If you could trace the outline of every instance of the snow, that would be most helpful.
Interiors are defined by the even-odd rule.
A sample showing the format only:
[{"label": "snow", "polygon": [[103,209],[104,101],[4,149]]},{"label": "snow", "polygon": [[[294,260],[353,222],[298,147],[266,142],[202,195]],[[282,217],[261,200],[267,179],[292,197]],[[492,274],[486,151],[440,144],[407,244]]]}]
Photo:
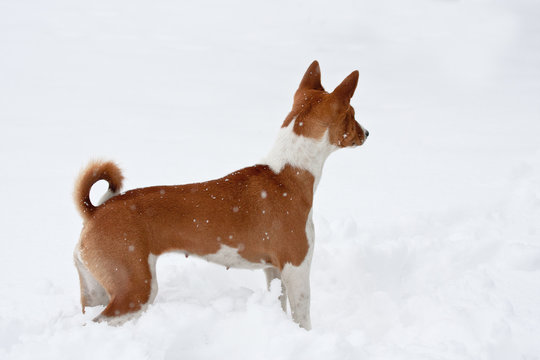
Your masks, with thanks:
[{"label": "snow", "polygon": [[[208,0],[194,3],[167,0],[157,3],[97,0],[92,2],[3,0],[0,4],[0,161],[2,165],[0,221],[0,359],[204,359],[216,357],[246,359],[540,359],[540,101],[540,5],[532,0],[402,1],[296,1],[252,2]],[[256,162],[270,151],[303,73],[314,58],[320,61],[323,84],[330,91],[354,69],[360,72],[359,86],[352,100],[358,120],[371,134],[363,147],[334,152],[326,162],[313,207],[316,236],[311,276],[313,331],[303,331],[280,309],[278,282],[267,292],[263,272],[225,268],[180,254],[168,254],[157,261],[159,289],[155,303],[137,320],[115,327],[91,322],[100,308],[80,312],[78,279],[71,257],[82,225],[71,198],[77,172],[92,158],[115,159],[124,171],[126,189],[143,186],[186,183],[216,178]]]}]

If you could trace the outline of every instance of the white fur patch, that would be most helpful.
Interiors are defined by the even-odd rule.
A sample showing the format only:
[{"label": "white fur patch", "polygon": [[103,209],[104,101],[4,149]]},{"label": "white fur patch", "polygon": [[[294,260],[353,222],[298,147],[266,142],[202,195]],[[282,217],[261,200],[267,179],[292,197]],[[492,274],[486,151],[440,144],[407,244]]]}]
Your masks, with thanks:
[{"label": "white fur patch", "polygon": [[95,206],[99,206],[104,203],[111,198],[119,194],[112,191],[109,189],[107,189],[107,190],[97,203]]},{"label": "white fur patch", "polygon": [[339,147],[332,145],[329,141],[328,133],[327,131],[321,139],[315,139],[295,134],[293,129],[296,118],[294,118],[287,127],[281,128],[274,146],[268,155],[260,163],[268,165],[275,173],[279,173],[286,164],[309,171],[315,178],[314,190],[316,188],[320,179],[324,163],[328,156]]},{"label": "white fur patch", "polygon": [[215,253],[202,256],[202,258],[210,262],[216,263],[228,267],[236,268],[253,269],[260,269],[268,267],[269,265],[262,263],[253,263],[245,259],[238,254],[239,249],[227,246],[222,244],[220,249]]},{"label": "white fur patch", "polygon": [[81,290],[81,295],[85,298],[85,303],[82,307],[87,306],[106,305],[109,301],[109,297],[105,289],[101,285],[94,277],[87,268],[82,259],[80,253],[80,247],[78,243],[75,249],[74,254],[74,261],[77,268],[79,274],[82,287]]},{"label": "white fur patch", "polygon": [[151,253],[150,255],[149,253],[148,261],[151,274],[152,277],[151,282],[151,290],[149,299],[147,304],[152,304],[155,299],[156,295],[157,297],[158,287],[156,269],[156,264],[158,256]]}]

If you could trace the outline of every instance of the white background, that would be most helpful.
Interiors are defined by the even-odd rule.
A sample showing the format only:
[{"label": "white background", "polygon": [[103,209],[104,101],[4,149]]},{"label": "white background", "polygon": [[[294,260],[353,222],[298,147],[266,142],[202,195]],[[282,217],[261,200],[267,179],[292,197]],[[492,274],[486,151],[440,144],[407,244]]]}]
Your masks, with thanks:
[{"label": "white background", "polygon": [[[531,0],[295,1],[136,1],[0,0],[0,358],[17,359],[354,359],[539,359],[540,351],[540,3]],[[126,175],[126,189],[159,184],[178,184],[211,179],[256,162],[269,151],[305,69],[314,58],[320,61],[324,86],[330,91],[354,69],[361,73],[353,103],[359,122],[371,132],[363,147],[337,152],[328,159],[314,204],[317,237],[312,272],[312,332],[300,329],[279,309],[277,284],[267,293],[262,272],[231,270],[182,256],[168,254],[158,261],[159,294],[154,305],[138,320],[117,328],[91,322],[99,307],[80,314],[78,280],[71,256],[82,224],[71,199],[76,174],[93,157],[117,160]],[[105,186],[96,186],[96,198]]]}]

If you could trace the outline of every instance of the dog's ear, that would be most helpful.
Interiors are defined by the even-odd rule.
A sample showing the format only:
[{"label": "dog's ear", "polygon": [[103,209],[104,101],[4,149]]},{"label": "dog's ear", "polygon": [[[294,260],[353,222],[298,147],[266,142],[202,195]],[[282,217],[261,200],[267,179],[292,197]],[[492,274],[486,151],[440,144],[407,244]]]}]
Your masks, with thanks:
[{"label": "dog's ear", "polygon": [[299,90],[324,90],[321,83],[321,74],[319,65],[318,61],[314,60],[308,68],[303,77],[299,86]]},{"label": "dog's ear", "polygon": [[359,76],[359,72],[355,69],[350,75],[345,78],[341,84],[337,86],[333,93],[334,97],[344,103],[348,104],[354,93],[357,86]]}]

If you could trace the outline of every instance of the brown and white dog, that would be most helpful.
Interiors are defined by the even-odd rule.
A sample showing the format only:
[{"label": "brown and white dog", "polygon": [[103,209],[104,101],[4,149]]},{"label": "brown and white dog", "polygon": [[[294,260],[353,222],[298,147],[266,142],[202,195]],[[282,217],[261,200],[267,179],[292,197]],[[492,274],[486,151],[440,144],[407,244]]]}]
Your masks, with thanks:
[{"label": "brown and white dog", "polygon": [[[79,242],[76,247],[74,257],[80,279],[82,308],[105,304],[105,308],[95,321],[106,320],[114,324],[121,323],[144,310],[155,298],[157,291],[155,267],[157,256],[167,252],[179,252],[200,257],[228,267],[264,269],[268,285],[275,277],[282,280],[281,306],[285,312],[288,297],[294,321],[304,328],[311,329],[309,275],[314,243],[314,228],[312,218],[313,197],[321,176],[323,165],[329,154],[339,148],[360,146],[369,134],[356,122],[350,102],[358,82],[358,71],[354,71],[330,94],[322,88],[319,64],[315,60],[307,70],[294,97],[294,103],[280,130],[277,141],[269,154],[260,164],[242,169],[216,180],[186,185],[146,187],[120,193],[123,177],[118,167],[113,162],[92,162],[81,174],[75,187],[75,200],[84,222]],[[92,205],[89,195],[92,185],[102,179],[109,183],[109,190],[99,206]]]}]

